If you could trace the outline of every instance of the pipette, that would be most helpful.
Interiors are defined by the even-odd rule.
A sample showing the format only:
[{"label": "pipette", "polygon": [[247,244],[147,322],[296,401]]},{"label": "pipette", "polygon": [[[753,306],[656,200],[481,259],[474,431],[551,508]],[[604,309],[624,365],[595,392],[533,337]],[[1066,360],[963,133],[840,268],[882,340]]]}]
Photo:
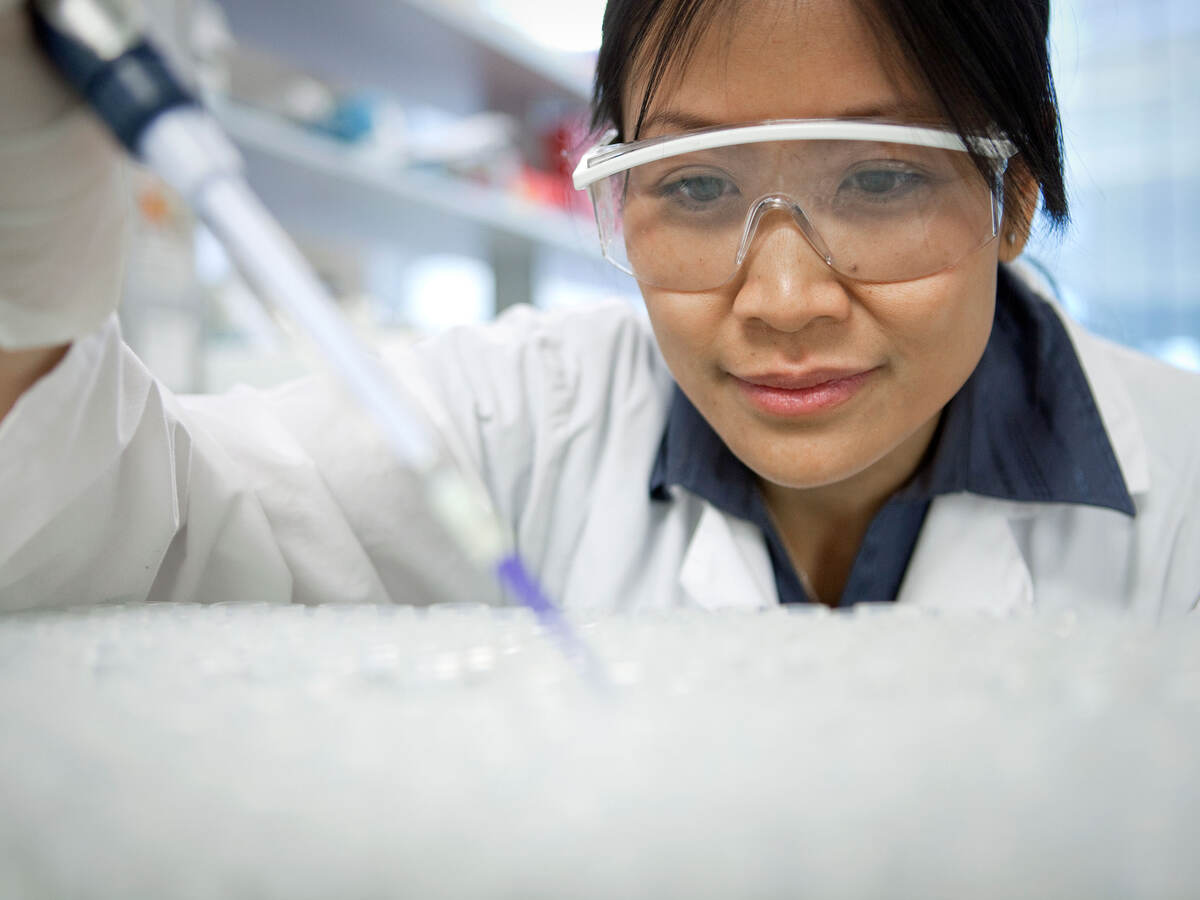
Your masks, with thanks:
[{"label": "pipette", "polygon": [[316,345],[329,367],[377,425],[396,456],[419,477],[430,514],[444,527],[472,564],[491,570],[515,599],[532,610],[571,662],[596,684],[605,682],[598,660],[543,591],[506,539],[506,532],[481,484],[461,469],[425,415],[359,341],[304,258],[246,183],[241,156],[211,115],[187,91],[145,35],[137,5],[127,0],[33,0],[35,31],[47,54],[126,148],[173,187],[217,237],[261,300],[284,311]]}]

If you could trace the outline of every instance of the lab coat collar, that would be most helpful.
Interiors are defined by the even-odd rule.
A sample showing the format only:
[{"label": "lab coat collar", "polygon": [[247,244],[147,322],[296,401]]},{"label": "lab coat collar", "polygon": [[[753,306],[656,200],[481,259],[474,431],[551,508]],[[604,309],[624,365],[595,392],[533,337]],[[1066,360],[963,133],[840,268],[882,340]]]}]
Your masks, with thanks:
[{"label": "lab coat collar", "polygon": [[1129,495],[1138,496],[1147,493],[1151,487],[1149,451],[1133,399],[1111,362],[1100,358],[1101,353],[1111,352],[1111,344],[1085,334],[1080,326],[1066,319],[1066,327],[1079,352],[1088,379],[1093,388],[1093,395],[1097,401],[1098,409],[1118,461]]},{"label": "lab coat collar", "polygon": [[1007,501],[1079,504],[1112,509],[1133,517],[1136,511],[1122,469],[1081,360],[1059,313],[1005,266],[998,273],[997,302],[991,337],[973,374],[946,407],[932,457],[900,494],[918,499],[963,492]]},{"label": "lab coat collar", "polygon": [[1129,494],[1134,497],[1150,491],[1149,450],[1132,397],[1111,362],[1112,344],[1086,332],[1081,326],[1063,312],[1057,299],[1058,291],[1041,270],[1024,261],[1019,261],[1006,267],[1016,280],[1059,317],[1080,361],[1110,444],[1113,449]]},{"label": "lab coat collar", "polygon": [[[1033,609],[1032,578],[1014,534],[1008,513],[1013,505],[963,494],[940,497],[933,503],[897,597],[900,603],[931,612],[981,612],[994,615],[1018,614]],[[753,523],[727,515],[709,503],[691,497],[703,507],[680,567],[678,584],[690,601],[707,610],[766,609],[777,603],[771,563],[760,531]]]},{"label": "lab coat collar", "polygon": [[1019,505],[1024,513],[1031,513],[1036,504],[1008,504],[966,494],[940,496],[932,504],[903,580],[897,600],[901,603],[923,609],[952,612],[966,611],[1011,614],[1033,610],[1034,598],[1031,572],[1014,534],[1010,511]]},{"label": "lab coat collar", "polygon": [[777,601],[771,561],[760,529],[751,522],[726,515],[709,503],[704,504],[680,569],[679,583],[685,593],[702,608],[711,610],[724,609],[757,609],[772,605]]}]

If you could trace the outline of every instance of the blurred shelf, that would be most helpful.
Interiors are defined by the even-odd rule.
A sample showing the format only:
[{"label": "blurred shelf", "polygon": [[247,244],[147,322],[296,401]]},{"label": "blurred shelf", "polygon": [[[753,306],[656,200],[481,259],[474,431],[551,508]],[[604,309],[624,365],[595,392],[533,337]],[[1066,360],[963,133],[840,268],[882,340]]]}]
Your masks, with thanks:
[{"label": "blurred shelf", "polygon": [[484,13],[467,0],[342,0],[219,0],[236,38],[262,49],[272,51],[312,71],[357,86],[375,86],[403,99],[419,98],[459,114],[494,108],[523,117],[544,104],[584,109],[590,94],[591,61],[554,53]]},{"label": "blurred shelf", "polygon": [[[322,176],[335,182],[334,187],[353,187],[368,190],[376,201],[382,199],[394,205],[398,212],[410,212],[414,206],[433,211],[465,224],[480,226],[492,233],[529,242],[536,247],[545,247],[598,260],[600,253],[586,218],[543,206],[491,187],[441,173],[385,167],[365,158],[355,147],[310,132],[267,113],[227,101],[214,104],[213,111],[231,136],[241,147],[299,167],[303,173]],[[297,193],[306,190],[306,184],[295,184]]]},{"label": "blurred shelf", "polygon": [[434,20],[441,22],[476,44],[480,50],[485,50],[527,68],[581,101],[590,99],[592,70],[590,61],[584,72],[568,64],[566,57],[534,43],[512,27],[491,17],[484,17],[470,0],[400,0],[405,4]]}]

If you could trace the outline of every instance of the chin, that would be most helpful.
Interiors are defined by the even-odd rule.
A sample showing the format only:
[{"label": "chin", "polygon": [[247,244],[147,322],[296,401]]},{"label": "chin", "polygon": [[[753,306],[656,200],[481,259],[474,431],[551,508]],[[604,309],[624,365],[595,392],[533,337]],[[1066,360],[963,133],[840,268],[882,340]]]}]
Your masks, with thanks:
[{"label": "chin", "polygon": [[777,453],[772,454],[770,460],[743,456],[742,460],[760,479],[779,487],[798,490],[821,488],[849,480],[869,466],[865,463],[860,466],[852,462],[848,465],[843,455],[832,449],[823,451],[819,448],[811,448],[781,459]]},{"label": "chin", "polygon": [[827,487],[844,482],[853,477],[856,472],[830,472],[824,471],[816,472],[810,471],[798,472],[793,470],[789,471],[756,472],[760,479],[777,487],[793,490],[813,490]]}]

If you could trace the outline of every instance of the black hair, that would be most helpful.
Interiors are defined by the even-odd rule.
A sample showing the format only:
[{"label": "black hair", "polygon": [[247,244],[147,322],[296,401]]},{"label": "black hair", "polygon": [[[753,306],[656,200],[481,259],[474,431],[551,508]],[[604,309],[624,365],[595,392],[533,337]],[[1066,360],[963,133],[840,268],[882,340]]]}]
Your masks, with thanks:
[{"label": "black hair", "polygon": [[[1040,187],[1043,212],[1053,228],[1065,225],[1069,215],[1063,168],[1061,128],[1048,51],[1049,0],[854,0],[862,17],[876,35],[881,47],[894,48],[899,62],[925,85],[939,104],[951,128],[964,137],[988,126],[1002,133],[1016,146],[1020,168]],[[681,71],[717,15],[725,10],[736,17],[732,4],[758,0],[607,0],[593,93],[593,127],[616,127],[621,140],[636,139],[653,98],[670,70]],[[624,134],[625,111],[623,92],[635,65],[646,65],[645,90],[630,136]],[[984,175],[990,175],[988,159],[977,156],[974,161]],[[1010,189],[1008,201],[1019,195]]]}]

